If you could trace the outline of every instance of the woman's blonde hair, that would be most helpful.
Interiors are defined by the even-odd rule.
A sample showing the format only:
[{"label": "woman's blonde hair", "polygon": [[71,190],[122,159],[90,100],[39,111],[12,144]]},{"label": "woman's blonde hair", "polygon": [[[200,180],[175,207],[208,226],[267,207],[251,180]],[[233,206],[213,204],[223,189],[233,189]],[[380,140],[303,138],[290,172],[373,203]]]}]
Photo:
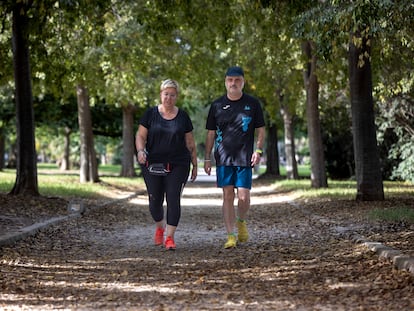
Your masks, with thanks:
[{"label": "woman's blonde hair", "polygon": [[178,94],[179,92],[179,85],[177,81],[170,79],[166,79],[161,83],[160,90],[161,91],[165,90],[167,88],[175,88]]}]

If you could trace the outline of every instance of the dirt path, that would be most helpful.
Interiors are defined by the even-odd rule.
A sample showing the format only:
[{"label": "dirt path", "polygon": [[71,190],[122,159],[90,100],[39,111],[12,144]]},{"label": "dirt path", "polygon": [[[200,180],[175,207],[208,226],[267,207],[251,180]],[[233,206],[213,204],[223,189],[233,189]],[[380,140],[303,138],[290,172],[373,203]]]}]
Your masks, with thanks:
[{"label": "dirt path", "polygon": [[249,224],[251,240],[232,250],[224,250],[222,246],[225,238],[221,215],[221,196],[218,189],[195,184],[186,186],[183,200],[182,217],[176,236],[177,249],[174,253],[152,245],[153,226],[144,196],[92,210],[84,216],[52,227],[11,247],[3,247],[1,257],[0,308],[4,310],[235,310],[414,310],[414,277],[406,271],[395,270],[390,262],[380,259],[376,254],[338,234],[332,223],[322,221],[319,217],[287,202],[287,198],[265,187],[254,188]]}]

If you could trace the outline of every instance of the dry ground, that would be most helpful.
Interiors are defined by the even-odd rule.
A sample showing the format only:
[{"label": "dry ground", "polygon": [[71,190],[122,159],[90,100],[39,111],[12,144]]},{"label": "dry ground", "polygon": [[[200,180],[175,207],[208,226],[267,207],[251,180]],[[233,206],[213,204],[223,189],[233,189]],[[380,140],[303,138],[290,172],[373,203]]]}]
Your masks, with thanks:
[{"label": "dry ground", "polygon": [[[238,249],[226,250],[222,248],[225,238],[221,215],[221,197],[218,189],[195,183],[187,186],[184,193],[181,221],[176,235],[177,251],[168,251],[152,245],[153,226],[147,207],[145,194],[103,206],[101,202],[87,202],[88,211],[85,215],[48,228],[13,245],[0,248],[0,308],[6,310],[273,310],[414,310],[414,276],[406,271],[395,269],[389,260],[382,259],[362,245],[352,240],[352,234],[357,233],[413,254],[413,225],[402,223],[394,224],[370,221],[367,217],[367,211],[382,204],[395,206],[395,202],[358,203],[353,201],[315,200],[291,203],[287,194],[278,193],[267,185],[255,185],[252,197],[252,207],[249,219],[250,241],[239,245]],[[26,206],[27,225],[37,217],[43,219],[66,212],[66,202],[59,199],[12,202],[9,197],[0,196],[3,229],[19,209],[11,205]],[[401,199],[401,203],[413,207],[411,200]],[[37,206],[35,217],[32,206]]]}]

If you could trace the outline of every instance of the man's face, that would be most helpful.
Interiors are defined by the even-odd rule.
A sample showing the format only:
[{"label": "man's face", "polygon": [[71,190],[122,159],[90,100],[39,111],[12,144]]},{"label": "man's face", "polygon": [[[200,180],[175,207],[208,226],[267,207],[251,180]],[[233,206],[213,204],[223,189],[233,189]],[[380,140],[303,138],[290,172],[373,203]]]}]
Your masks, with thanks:
[{"label": "man's face", "polygon": [[227,93],[236,95],[242,93],[242,92],[244,85],[244,80],[243,76],[226,76],[225,81],[225,85],[227,92]]}]

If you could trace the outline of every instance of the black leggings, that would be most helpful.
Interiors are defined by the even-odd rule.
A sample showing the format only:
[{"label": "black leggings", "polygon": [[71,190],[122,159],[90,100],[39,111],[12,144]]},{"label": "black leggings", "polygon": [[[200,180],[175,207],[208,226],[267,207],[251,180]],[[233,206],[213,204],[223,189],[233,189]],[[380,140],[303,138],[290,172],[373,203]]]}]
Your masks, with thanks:
[{"label": "black leggings", "polygon": [[179,222],[181,214],[181,197],[182,191],[188,179],[190,168],[189,164],[186,166],[173,166],[170,173],[165,176],[156,176],[149,174],[147,167],[141,166],[142,171],[148,194],[149,202],[149,209],[152,217],[155,222],[158,222],[164,219],[164,209],[163,207],[164,197],[166,198],[167,206],[167,214],[166,216],[168,225],[177,226]]}]

